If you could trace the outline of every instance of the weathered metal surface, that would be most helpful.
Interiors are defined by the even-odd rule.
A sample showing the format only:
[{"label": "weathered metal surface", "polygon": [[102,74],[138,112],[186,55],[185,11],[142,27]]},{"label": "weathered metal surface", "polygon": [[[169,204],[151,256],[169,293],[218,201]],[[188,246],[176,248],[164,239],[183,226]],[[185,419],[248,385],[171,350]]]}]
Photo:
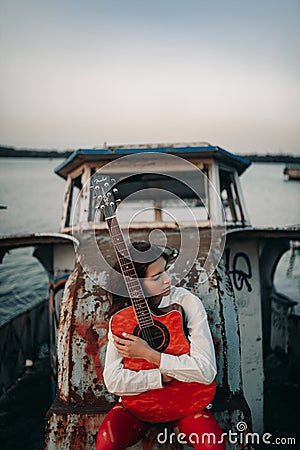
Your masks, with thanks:
[{"label": "weathered metal surface", "polygon": [[[262,339],[263,338],[259,275],[259,266],[257,250],[257,242],[251,239],[241,242],[237,242],[231,239],[227,246],[227,265],[232,278],[238,307],[241,338],[242,373],[244,385],[244,393],[252,412],[253,426],[255,431],[262,432],[263,428],[263,387],[264,376]],[[249,271],[248,262],[251,261],[251,274]],[[245,274],[244,278],[241,273]]]},{"label": "weathered metal surface", "polygon": [[107,305],[105,300],[103,291],[97,285],[93,284],[88,276],[83,271],[80,263],[76,263],[75,269],[68,279],[61,305],[61,313],[58,334],[58,397],[66,402],[89,405],[100,405],[106,402],[112,403],[115,399],[104,390],[102,374],[107,336],[107,323],[104,319],[104,314]]},{"label": "weathered metal surface", "polygon": [[288,348],[290,336],[288,325],[289,310],[294,303],[286,300],[285,303],[278,304],[280,295],[276,293],[274,282],[275,271],[282,254],[289,249],[291,239],[300,240],[300,230],[294,227],[283,229],[257,229],[237,230],[227,233],[227,240],[225,252],[226,266],[231,278],[237,305],[241,337],[241,362],[244,394],[252,412],[253,426],[254,431],[260,433],[264,432],[264,360],[278,345],[284,352]]},{"label": "weathered metal surface", "polygon": [[289,349],[289,319],[292,312],[292,308],[297,305],[297,301],[293,301],[284,295],[275,292],[270,295],[271,305],[271,319],[270,342],[270,349],[273,351],[278,351],[279,348],[285,353],[287,353]]},{"label": "weathered metal surface", "polygon": [[43,246],[44,248],[51,247],[55,244],[61,244],[76,243],[75,238],[66,234],[60,233],[31,233],[33,234],[21,235],[17,235],[4,237],[0,237],[0,263],[1,263],[5,254],[10,250],[15,248],[28,247],[32,246],[33,247]]},{"label": "weathered metal surface", "polygon": [[105,416],[103,413],[83,411],[78,412],[60,404],[56,405],[49,411],[46,429],[46,433],[45,448],[49,450],[65,449],[78,450],[95,449],[95,444],[97,432]]}]

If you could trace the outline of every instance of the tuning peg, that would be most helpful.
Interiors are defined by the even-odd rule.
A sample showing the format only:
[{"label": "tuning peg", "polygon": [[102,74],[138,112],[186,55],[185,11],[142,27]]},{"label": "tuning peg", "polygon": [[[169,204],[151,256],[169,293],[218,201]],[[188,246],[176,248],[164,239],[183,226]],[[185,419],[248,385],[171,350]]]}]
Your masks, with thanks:
[{"label": "tuning peg", "polygon": [[115,200],[116,204],[118,202],[121,202],[121,199],[119,199]]},{"label": "tuning peg", "polygon": [[118,192],[118,189],[117,188],[113,188],[113,192],[116,193]]}]

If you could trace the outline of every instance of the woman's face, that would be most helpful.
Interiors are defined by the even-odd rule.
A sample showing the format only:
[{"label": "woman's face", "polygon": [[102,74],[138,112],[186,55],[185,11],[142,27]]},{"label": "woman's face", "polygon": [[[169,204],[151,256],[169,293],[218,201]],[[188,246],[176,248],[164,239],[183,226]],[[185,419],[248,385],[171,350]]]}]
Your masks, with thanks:
[{"label": "woman's face", "polygon": [[146,276],[143,281],[143,285],[145,292],[146,296],[152,297],[157,296],[161,297],[169,295],[171,286],[171,282],[170,278],[166,272],[166,260],[161,256],[159,259],[149,265],[147,269]]}]

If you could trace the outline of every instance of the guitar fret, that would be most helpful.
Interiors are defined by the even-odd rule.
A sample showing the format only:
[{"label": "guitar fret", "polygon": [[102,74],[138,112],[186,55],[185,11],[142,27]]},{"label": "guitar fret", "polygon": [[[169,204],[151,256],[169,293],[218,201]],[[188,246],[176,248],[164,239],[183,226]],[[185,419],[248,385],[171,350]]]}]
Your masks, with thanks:
[{"label": "guitar fret", "polygon": [[126,277],[126,280],[129,285],[134,288],[139,289],[140,289],[140,284],[137,282],[135,281],[137,280],[131,277]]},{"label": "guitar fret", "polygon": [[142,295],[143,294],[142,291],[133,290],[129,288],[131,297],[134,298],[135,298]]},{"label": "guitar fret", "polygon": [[141,314],[140,317],[139,323],[140,322],[145,322],[143,323],[149,322],[150,324],[150,320],[152,324],[153,320],[151,316],[151,318],[149,317],[147,317]]},{"label": "guitar fret", "polygon": [[130,279],[137,279],[137,275],[134,266],[126,265],[127,266],[122,265],[122,272],[126,275],[130,273],[132,275],[128,275],[127,278]]},{"label": "guitar fret", "polygon": [[137,291],[142,292],[142,290],[141,286],[133,281],[132,282],[132,278],[128,277],[125,277],[125,281],[128,286],[132,289],[139,290]]},{"label": "guitar fret", "polygon": [[146,306],[142,306],[136,305],[136,306],[138,309],[139,307],[138,312],[145,313],[143,312],[148,312],[148,308]]},{"label": "guitar fret", "polygon": [[130,277],[126,277],[126,281],[129,286],[130,284],[130,287],[141,290],[141,286],[140,285],[134,278]]},{"label": "guitar fret", "polygon": [[122,254],[117,248],[117,253],[119,258],[123,261],[124,264],[129,264],[130,261],[131,263],[130,259],[130,255],[128,254],[124,255],[126,254]]},{"label": "guitar fret", "polygon": [[151,328],[153,326],[153,322],[148,322],[150,321],[146,322],[145,320],[144,324],[141,320],[139,320],[139,324],[140,328]]},{"label": "guitar fret", "polygon": [[150,319],[146,319],[142,317],[140,317],[138,321],[138,322],[141,327],[152,326],[153,326],[153,321],[150,321]]},{"label": "guitar fret", "polygon": [[120,234],[118,238],[118,236],[114,236],[113,238],[116,242],[115,243],[116,246],[122,246],[124,250],[126,249],[127,251],[127,248],[124,243],[123,240],[123,236],[121,235]]},{"label": "guitar fret", "polygon": [[140,288],[140,283],[137,281],[138,280],[132,277],[126,277],[126,280],[129,285],[136,288]]},{"label": "guitar fret", "polygon": [[145,321],[147,322],[149,320],[147,316],[146,316],[144,312],[139,312],[139,315],[140,321]]},{"label": "guitar fret", "polygon": [[127,285],[129,285],[132,289],[136,289],[140,291],[142,291],[140,284],[135,282],[133,278],[131,277],[125,277],[125,281]]},{"label": "guitar fret", "polygon": [[132,278],[130,275],[134,276],[136,273],[134,269],[135,268],[125,268],[124,272],[126,276],[129,276],[127,277]]},{"label": "guitar fret", "polygon": [[140,290],[134,289],[133,291],[133,289],[129,287],[130,293],[133,298],[135,298],[140,296],[144,293]]}]

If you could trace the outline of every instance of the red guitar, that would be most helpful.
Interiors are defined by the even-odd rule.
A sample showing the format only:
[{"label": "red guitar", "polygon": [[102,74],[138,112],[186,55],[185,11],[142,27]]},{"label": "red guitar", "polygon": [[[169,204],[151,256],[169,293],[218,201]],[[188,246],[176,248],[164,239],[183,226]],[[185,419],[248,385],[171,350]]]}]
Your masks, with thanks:
[{"label": "red guitar", "polygon": [[[116,313],[111,320],[112,333],[121,337],[123,331],[143,338],[155,350],[169,354],[178,356],[190,353],[190,345],[184,333],[182,310],[181,306],[175,303],[166,308],[157,308],[151,311],[144,296],[142,287],[138,278],[121,230],[116,217],[116,202],[114,198],[114,192],[118,190],[113,187],[115,180],[95,174],[93,178],[94,183],[92,187],[95,193],[96,207],[101,209],[105,217],[115,251],[124,279],[132,305]],[[174,378],[160,389],[151,390],[135,395],[122,395],[122,401],[124,406],[143,421],[152,422],[169,422],[187,416],[200,410],[207,406],[215,395],[215,382],[208,385],[195,382],[182,382]],[[133,370],[148,370],[158,367],[143,359],[133,358],[124,358],[124,367]]]}]

